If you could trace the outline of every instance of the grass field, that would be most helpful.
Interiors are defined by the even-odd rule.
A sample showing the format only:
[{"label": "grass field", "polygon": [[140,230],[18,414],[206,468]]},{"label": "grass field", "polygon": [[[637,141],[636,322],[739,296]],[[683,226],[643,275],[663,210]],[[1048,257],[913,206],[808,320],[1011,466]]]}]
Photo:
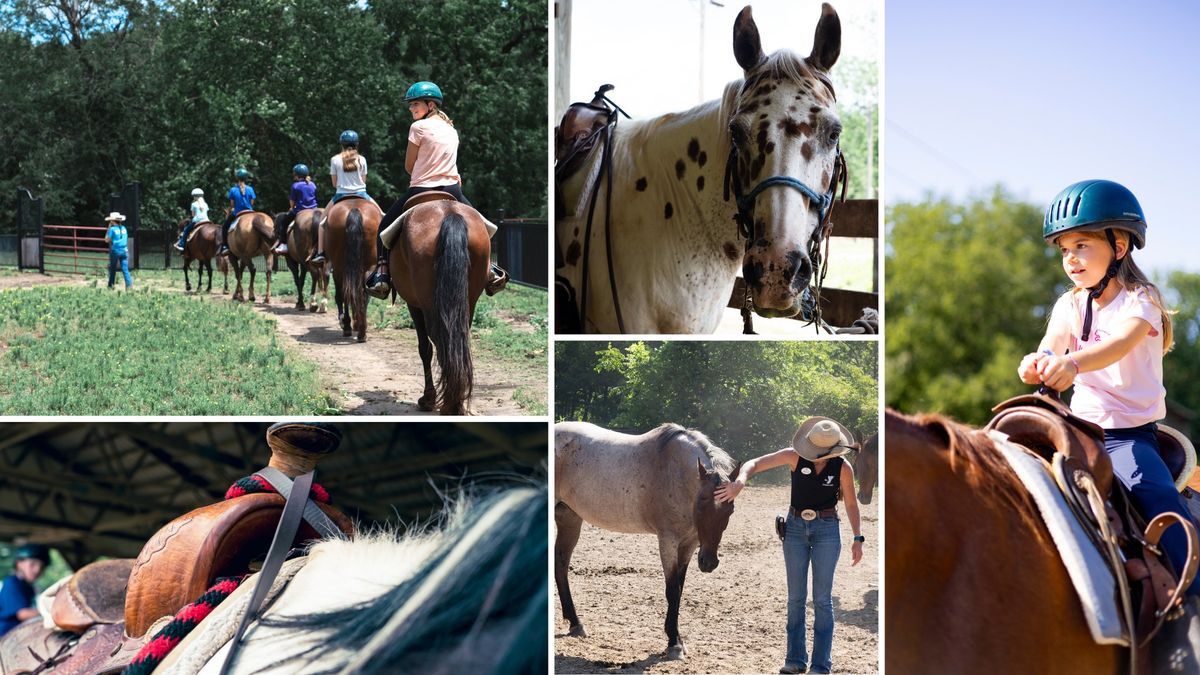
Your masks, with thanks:
[{"label": "grass field", "polygon": [[243,304],[221,303],[140,288],[131,293],[108,291],[102,282],[90,287],[48,286],[0,292],[0,415],[222,415],[337,414],[320,386],[315,366],[291,357],[279,342],[272,323]]}]

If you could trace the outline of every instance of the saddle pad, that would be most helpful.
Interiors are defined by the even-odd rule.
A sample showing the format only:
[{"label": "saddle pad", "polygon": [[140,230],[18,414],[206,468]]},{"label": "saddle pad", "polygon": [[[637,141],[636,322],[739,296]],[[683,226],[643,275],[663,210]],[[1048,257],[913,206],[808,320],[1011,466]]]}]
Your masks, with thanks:
[{"label": "saddle pad", "polygon": [[200,230],[200,225],[210,224],[210,221],[200,221],[202,222],[192,224],[187,238],[185,243],[190,243],[197,235]]},{"label": "saddle pad", "polygon": [[[391,249],[400,234],[407,215],[415,209],[424,204],[417,204],[407,209],[390,224],[386,225],[380,234],[381,239],[383,243],[387,248]],[[483,221],[489,237],[492,238],[498,230],[498,227],[480,213],[479,216]],[[446,201],[440,199],[432,201]]]},{"label": "saddle pad", "polygon": [[1085,618],[1094,640],[1099,644],[1130,645],[1123,629],[1120,611],[1116,602],[1116,583],[1103,558],[1071,511],[1043,460],[1008,440],[1007,434],[989,429],[988,434],[1033,498],[1058,550],[1080,600]]}]

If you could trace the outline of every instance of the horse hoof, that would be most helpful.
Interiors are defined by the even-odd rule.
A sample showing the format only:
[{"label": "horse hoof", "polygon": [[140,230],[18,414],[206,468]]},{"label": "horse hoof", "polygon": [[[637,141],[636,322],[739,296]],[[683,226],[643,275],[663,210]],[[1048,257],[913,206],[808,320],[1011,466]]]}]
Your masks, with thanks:
[{"label": "horse hoof", "polygon": [[587,634],[582,624],[578,624],[570,627],[568,634],[569,636],[574,637],[586,638]]},{"label": "horse hoof", "polygon": [[352,331],[348,330],[343,330],[343,337],[351,337],[352,333]]},{"label": "horse hoof", "polygon": [[681,660],[685,658],[687,654],[686,650],[683,644],[681,643],[669,647],[667,651],[667,658],[670,660]]},{"label": "horse hoof", "polygon": [[[435,397],[422,396],[418,401],[418,408],[422,411],[429,412],[434,410]],[[583,630],[581,626],[579,630]]]},{"label": "horse hoof", "polygon": [[363,343],[367,340],[366,339],[365,335],[358,335],[356,339],[357,343]]}]

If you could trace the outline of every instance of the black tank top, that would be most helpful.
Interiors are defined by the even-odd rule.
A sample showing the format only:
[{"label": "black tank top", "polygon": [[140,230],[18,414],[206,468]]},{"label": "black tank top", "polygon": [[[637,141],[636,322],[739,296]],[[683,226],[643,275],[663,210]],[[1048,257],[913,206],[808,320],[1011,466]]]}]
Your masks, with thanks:
[{"label": "black tank top", "polygon": [[827,460],[821,472],[816,472],[814,463],[799,456],[795,470],[791,473],[791,506],[798,511],[809,509],[819,510],[835,508],[840,496],[840,474],[844,458],[838,457]]}]

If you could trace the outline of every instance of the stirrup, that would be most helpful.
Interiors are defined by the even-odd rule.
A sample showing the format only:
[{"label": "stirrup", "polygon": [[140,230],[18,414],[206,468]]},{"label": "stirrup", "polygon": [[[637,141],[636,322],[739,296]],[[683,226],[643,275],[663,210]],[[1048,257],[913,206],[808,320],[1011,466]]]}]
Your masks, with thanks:
[{"label": "stirrup", "polygon": [[390,276],[381,269],[386,263],[379,261],[365,283],[367,292],[372,296],[381,299],[387,299],[390,295],[392,290]]},{"label": "stirrup", "polygon": [[181,245],[177,243],[173,245],[176,251],[183,252],[185,251],[185,247]]},{"label": "stirrup", "polygon": [[488,296],[492,296],[505,288],[509,280],[509,275],[501,268],[497,265],[493,263],[490,269],[492,276],[487,283],[485,287],[485,292]]},{"label": "stirrup", "polygon": [[326,262],[324,252],[316,252],[313,256],[309,258],[309,262],[315,264],[322,264]]}]

